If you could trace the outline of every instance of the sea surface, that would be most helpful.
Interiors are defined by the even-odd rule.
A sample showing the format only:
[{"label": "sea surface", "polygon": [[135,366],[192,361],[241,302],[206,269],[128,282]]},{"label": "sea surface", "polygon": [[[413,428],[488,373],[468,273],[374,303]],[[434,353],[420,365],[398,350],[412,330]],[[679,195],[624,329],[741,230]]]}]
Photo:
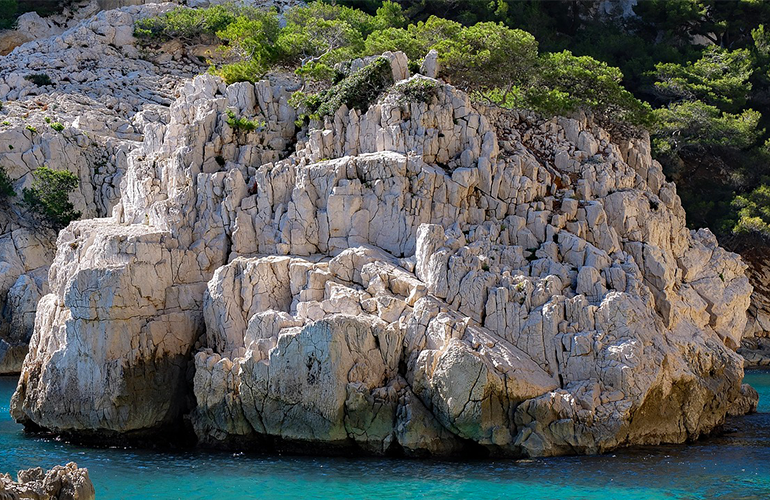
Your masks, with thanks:
[{"label": "sea surface", "polygon": [[495,500],[539,500],[722,499],[739,500],[770,499],[770,371],[748,371],[745,380],[760,392],[759,413],[730,421],[731,431],[722,436],[684,445],[637,448],[600,456],[570,457],[530,460],[425,461],[402,459],[353,459],[257,455],[193,451],[163,452],[132,449],[96,449],[79,447],[55,440],[29,436],[9,416],[9,401],[16,384],[16,378],[0,377],[0,471],[15,474],[17,470],[38,466],[46,468],[72,461],[88,468],[99,500],[126,499],[230,499],[234,500],[315,499],[398,500],[415,499],[468,500],[474,499]]}]

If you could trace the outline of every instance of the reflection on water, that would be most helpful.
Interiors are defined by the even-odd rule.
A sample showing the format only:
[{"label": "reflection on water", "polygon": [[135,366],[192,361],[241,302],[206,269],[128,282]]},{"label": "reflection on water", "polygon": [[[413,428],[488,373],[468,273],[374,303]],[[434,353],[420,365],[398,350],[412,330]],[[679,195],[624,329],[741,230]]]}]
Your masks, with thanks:
[{"label": "reflection on water", "polygon": [[466,462],[288,457],[191,451],[185,452],[163,452],[128,449],[87,449],[48,439],[26,437],[8,415],[8,402],[15,386],[15,378],[0,377],[0,471],[14,473],[19,469],[37,466],[49,467],[72,460],[89,469],[99,499],[179,499],[190,500],[214,498],[275,500],[280,499],[443,499],[511,499],[520,496],[529,500],[677,499],[698,500],[719,498],[749,500],[770,499],[770,371],[749,372],[745,379],[760,392],[760,413],[731,421],[733,432],[689,445],[642,448],[593,457],[569,457],[520,461],[496,460]]}]

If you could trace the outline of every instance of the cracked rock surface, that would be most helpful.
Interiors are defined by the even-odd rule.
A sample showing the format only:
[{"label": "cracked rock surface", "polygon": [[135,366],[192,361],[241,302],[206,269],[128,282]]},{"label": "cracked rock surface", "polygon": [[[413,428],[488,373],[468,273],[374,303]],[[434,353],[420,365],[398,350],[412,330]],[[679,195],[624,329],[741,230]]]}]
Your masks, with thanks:
[{"label": "cracked rock surface", "polygon": [[87,469],[79,468],[73,461],[64,466],[56,466],[46,472],[40,467],[19,471],[17,481],[13,481],[10,475],[0,473],[0,498],[11,500],[27,499],[32,500],[48,500],[53,498],[60,500],[92,500],[96,497],[94,487],[89,477]]},{"label": "cracked rock surface", "polygon": [[[31,39],[0,59],[0,165],[8,175],[17,194],[0,213],[0,373],[19,373],[33,330],[36,305],[41,296],[48,293],[47,273],[56,251],[56,233],[40,226],[20,204],[22,190],[31,186],[36,168],[44,166],[57,170],[68,170],[78,177],[79,187],[69,198],[85,218],[109,216],[120,195],[120,182],[126,169],[127,153],[141,144],[145,123],[168,121],[168,108],[175,98],[178,81],[197,73],[197,66],[180,61],[168,61],[161,65],[141,59],[132,33],[135,19],[161,13],[175,7],[169,3],[132,6],[101,12],[97,1],[76,11],[44,19],[31,12],[19,18],[20,27]],[[31,75],[47,75],[50,85],[30,79]],[[62,131],[52,128],[52,124],[61,124]]]},{"label": "cracked rock surface", "polygon": [[[719,429],[729,411],[750,407],[752,394],[741,386],[743,361],[735,352],[744,330],[751,289],[740,258],[720,248],[710,231],[688,231],[675,187],[651,158],[648,138],[616,140],[586,117],[548,119],[475,106],[463,92],[440,82],[429,102],[408,102],[395,86],[365,112],[345,108],[296,134],[296,112],[287,104],[294,83],[278,78],[226,86],[214,76],[199,76],[184,83],[165,120],[144,123],[142,144],[126,153],[126,169],[112,217],[75,222],[60,233],[46,293],[39,304],[31,343],[11,409],[19,422],[73,434],[155,433],[187,413],[200,442],[206,445],[444,456],[471,450],[505,456],[538,456],[601,452],[625,445],[682,442]],[[254,132],[232,129],[226,122],[226,111],[267,124]],[[396,82],[409,78],[405,56],[388,53]],[[194,409],[185,404],[188,390],[194,394]]]}]

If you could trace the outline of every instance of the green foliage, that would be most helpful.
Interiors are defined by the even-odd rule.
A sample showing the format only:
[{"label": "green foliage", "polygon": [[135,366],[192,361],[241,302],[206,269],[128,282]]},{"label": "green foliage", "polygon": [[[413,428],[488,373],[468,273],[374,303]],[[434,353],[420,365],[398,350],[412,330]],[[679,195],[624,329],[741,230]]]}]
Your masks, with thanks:
[{"label": "green foliage", "polygon": [[457,41],[464,28],[461,24],[434,16],[432,16],[425,21],[421,21],[415,24],[411,24],[405,28],[389,27],[373,33],[366,39],[365,48],[366,53],[371,55],[380,54],[386,51],[403,51],[411,59],[417,59],[423,57],[432,48],[442,42]]},{"label": "green foliage", "polygon": [[377,31],[393,27],[398,28],[408,25],[408,20],[403,11],[403,9],[399,3],[387,0],[376,10],[376,13],[371,23],[373,30],[371,31]]},{"label": "green foliage", "polygon": [[660,63],[656,65],[658,80],[655,84],[656,89],[666,100],[701,100],[708,104],[716,106],[726,111],[737,111],[745,106],[751,86],[749,79],[753,73],[752,60],[749,50],[745,49],[730,51],[713,46],[707,48],[701,58],[696,61],[684,65],[671,63]]},{"label": "green foliage", "polygon": [[30,74],[24,77],[26,80],[30,81],[34,84],[38,86],[49,86],[53,84],[49,76],[45,73],[36,73],[34,74]]},{"label": "green foliage", "polygon": [[733,205],[738,211],[738,220],[733,229],[736,234],[752,234],[759,235],[770,240],[770,178],[764,178],[761,185],[752,191],[744,195],[740,195],[735,198]]},{"label": "green foliage", "polygon": [[220,75],[229,83],[237,81],[257,81],[271,67],[280,66],[297,68],[297,73],[303,77],[318,80],[331,80],[337,76],[334,65],[361,56],[364,51],[364,39],[374,31],[402,25],[406,22],[400,6],[392,2],[384,2],[373,15],[342,5],[324,3],[317,0],[305,6],[291,9],[285,16],[285,26],[281,29],[277,15],[273,12],[250,11],[245,14],[241,12],[216,31],[216,36],[227,44],[231,55],[239,57],[240,61],[215,68],[214,72]]},{"label": "green foliage", "polygon": [[[440,15],[445,18],[467,25],[479,22],[492,20],[500,6],[509,2],[495,0],[399,0],[410,19],[424,20],[431,15]],[[507,8],[506,4],[503,9]]]},{"label": "green foliage", "polygon": [[12,181],[4,168],[0,167],[0,201],[6,202],[8,198],[16,196],[16,193],[13,187]]},{"label": "green foliage", "polygon": [[541,59],[541,63],[534,72],[535,83],[529,91],[526,102],[536,108],[548,110],[555,114],[562,114],[578,108],[586,108],[604,119],[644,126],[650,125],[652,119],[650,106],[640,101],[624,88],[621,83],[623,76],[619,69],[612,67],[589,56],[574,56],[569,50],[553,54],[545,54]]},{"label": "green foliage", "polygon": [[264,121],[254,120],[249,120],[244,117],[237,117],[235,113],[231,110],[226,110],[226,123],[232,128],[238,130],[252,131],[258,129],[264,128],[266,124]]},{"label": "green foliage", "polygon": [[691,44],[694,37],[701,37],[718,46],[725,47],[732,47],[744,45],[750,40],[752,28],[759,22],[770,17],[770,6],[767,2],[755,0],[725,1],[718,0],[645,0],[637,5],[634,9],[651,31],[664,32],[670,39],[683,44]]},{"label": "green foliage", "polygon": [[59,132],[63,131],[65,127],[62,123],[58,122],[54,122],[52,123],[51,124],[51,128],[56,131]]},{"label": "green foliage", "polygon": [[22,202],[30,211],[33,216],[42,224],[57,231],[65,227],[72,221],[78,219],[82,214],[74,209],[74,205],[69,201],[69,194],[78,187],[78,179],[76,175],[66,170],[59,171],[51,169],[43,165],[34,171],[34,179],[31,188],[24,188]]},{"label": "green foliage", "polygon": [[607,128],[619,123],[635,126],[649,126],[653,121],[652,109],[649,105],[637,99],[621,85],[622,75],[619,70],[587,56],[578,57],[567,51],[554,54],[543,54],[526,77],[507,89],[497,88],[479,91],[480,95],[487,100],[509,108],[531,109],[546,115],[566,115],[581,109],[593,113]]},{"label": "green foliage", "polygon": [[430,103],[437,94],[439,87],[439,83],[434,80],[425,78],[412,78],[395,86],[393,90],[401,94],[406,102],[415,102]]},{"label": "green foliage", "polygon": [[297,92],[289,103],[295,106],[305,108],[307,116],[317,118],[333,114],[344,104],[350,109],[354,108],[364,112],[374,103],[381,93],[393,85],[392,69],[389,60],[381,56],[368,65],[347,77],[329,89],[320,93],[307,95]]},{"label": "green foliage", "polygon": [[265,74],[266,68],[258,61],[248,60],[223,65],[219,67],[211,66],[210,72],[219,76],[228,84],[245,81],[252,82],[256,82]]},{"label": "green foliage", "polygon": [[230,52],[238,54],[244,61],[223,66],[219,73],[229,84],[238,81],[257,81],[279,57],[275,46],[280,32],[279,21],[276,12],[254,11],[236,18],[229,24],[216,32],[218,37],[229,44]]},{"label": "green foliage", "polygon": [[673,154],[686,147],[699,146],[703,147],[716,146],[739,149],[746,149],[755,143],[762,131],[758,128],[760,116],[758,112],[749,109],[737,114],[724,113],[717,108],[699,101],[688,101],[655,110],[655,114],[658,125],[653,137],[655,148],[660,154]]},{"label": "green foliage", "polygon": [[523,31],[508,28],[503,25],[489,22],[477,24],[460,30],[456,37],[442,40],[433,47],[439,52],[439,61],[442,73],[449,77],[452,82],[466,88],[485,88],[506,87],[530,78],[537,61],[538,50],[537,43],[532,35]]},{"label": "green foliage", "polygon": [[15,23],[18,10],[18,4],[17,0],[0,0],[0,29],[9,29],[13,27]]},{"label": "green foliage", "polygon": [[[370,17],[359,11],[345,7],[328,5],[320,2],[313,2],[306,7],[293,9],[287,15],[287,25],[281,32],[277,43],[283,62],[297,66],[303,66],[310,63],[322,64],[328,66],[353,58],[362,52],[364,44],[363,30],[369,30],[367,21]],[[357,11],[361,16],[351,14]]]},{"label": "green foliage", "polygon": [[235,21],[238,16],[245,9],[236,7],[232,4],[224,4],[202,9],[193,9],[185,7],[179,7],[160,16],[147,18],[136,21],[134,35],[143,42],[155,41],[160,42],[172,39],[178,39],[191,41],[204,35],[213,35]]},{"label": "green foliage", "polygon": [[400,29],[392,28],[373,33],[366,41],[366,52],[378,53],[388,50],[402,50],[411,58],[421,57],[432,49],[437,49],[443,77],[452,82],[498,104],[510,107],[528,108],[548,114],[564,114],[580,109],[587,109],[607,119],[637,125],[649,125],[651,121],[651,109],[622,87],[623,75],[619,70],[587,56],[578,57],[567,51],[538,56],[538,46],[533,36],[523,31],[509,28],[501,24],[487,22],[465,27],[456,22],[432,16],[425,21]]},{"label": "green foliage", "polygon": [[37,133],[37,132],[36,128],[30,125],[28,125],[24,128],[33,134]]}]

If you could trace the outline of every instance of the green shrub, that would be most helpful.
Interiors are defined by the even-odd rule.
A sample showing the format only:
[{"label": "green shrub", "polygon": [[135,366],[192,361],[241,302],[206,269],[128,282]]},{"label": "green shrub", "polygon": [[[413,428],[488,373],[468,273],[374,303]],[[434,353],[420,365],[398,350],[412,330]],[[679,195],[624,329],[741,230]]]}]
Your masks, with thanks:
[{"label": "green shrub", "polygon": [[179,7],[160,16],[147,18],[139,20],[135,23],[135,35],[141,42],[158,41],[162,42],[170,39],[193,40],[203,35],[213,35],[235,21],[240,12],[237,7],[229,5],[218,5],[203,9],[193,9],[186,7]]},{"label": "green shrub", "polygon": [[264,121],[250,120],[244,117],[237,117],[232,110],[226,110],[226,122],[232,129],[241,130],[252,131],[260,128],[264,128],[266,124]]},{"label": "green shrub", "polygon": [[250,82],[254,83],[260,80],[266,74],[267,67],[258,61],[252,60],[246,60],[219,66],[219,67],[212,66],[210,72],[221,77],[228,85],[237,82]]},{"label": "green shrub", "polygon": [[25,128],[33,134],[37,133],[37,132],[36,128],[30,125],[27,125]]},{"label": "green shrub", "polygon": [[59,171],[51,169],[46,166],[41,166],[33,172],[34,179],[31,188],[24,188],[22,202],[29,210],[32,215],[43,225],[57,231],[65,227],[72,221],[78,219],[82,214],[74,209],[74,205],[69,200],[69,194],[78,187],[78,179],[76,175],[66,170]]},{"label": "green shrub", "polygon": [[411,59],[416,60],[424,56],[439,43],[447,41],[457,41],[463,29],[462,24],[433,16],[428,19],[411,25],[405,28],[389,27],[373,33],[365,40],[365,50],[367,54],[373,55],[380,54],[386,51],[403,51]]},{"label": "green shrub", "polygon": [[317,94],[305,95],[299,92],[292,96],[291,104],[297,107],[305,106],[308,116],[320,118],[327,115],[332,115],[344,104],[350,109],[357,109],[362,112],[366,112],[379,96],[393,84],[392,68],[387,58],[381,57],[347,77],[329,89]]},{"label": "green shrub", "polygon": [[732,229],[735,234],[760,236],[766,239],[770,240],[770,178],[765,177],[761,180],[761,184],[751,192],[736,197],[732,203],[734,209],[737,209],[738,220]]},{"label": "green shrub", "polygon": [[415,102],[430,103],[433,98],[437,96],[440,85],[437,81],[425,78],[413,78],[407,81],[396,85],[393,90],[403,95],[404,99],[408,102]]},{"label": "green shrub", "polygon": [[327,4],[316,1],[305,6],[292,9],[285,15],[286,25],[281,29],[277,13],[270,11],[236,11],[236,15],[214,32],[225,44],[229,56],[237,56],[240,60],[213,68],[213,72],[229,83],[240,81],[257,81],[271,68],[277,66],[296,68],[300,76],[321,80],[332,80],[336,74],[333,65],[357,57],[363,53],[363,38],[375,28],[399,21],[400,6],[388,2],[388,8],[382,7],[382,15],[371,16],[355,9]]},{"label": "green shrub", "polygon": [[655,82],[655,87],[660,96],[668,101],[700,100],[726,111],[737,111],[745,106],[752,85],[750,81],[753,71],[750,51],[746,49],[729,51],[719,47],[713,46],[707,48],[701,58],[696,61],[684,65],[672,63],[660,63],[656,65],[656,75],[659,81]]},{"label": "green shrub", "polygon": [[10,29],[14,26],[18,9],[18,5],[17,0],[0,0],[0,29]]},{"label": "green shrub", "polygon": [[453,84],[466,88],[474,88],[479,89],[500,87],[504,88],[531,79],[534,68],[537,62],[538,46],[533,36],[521,30],[513,29],[494,23],[480,23],[460,30],[456,38],[444,39],[433,47],[439,52],[439,62],[442,74],[447,76]]},{"label": "green shrub", "polygon": [[744,110],[739,114],[731,114],[722,112],[717,108],[699,101],[686,101],[684,102],[655,110],[657,126],[653,136],[653,144],[658,154],[670,155],[688,147],[710,147],[715,146],[739,149],[746,149],[754,143],[762,132],[759,126],[760,114],[750,109]]},{"label": "green shrub", "polygon": [[5,169],[0,166],[0,200],[4,201],[11,197],[16,196],[16,192],[13,188],[12,182]]},{"label": "green shrub", "polygon": [[49,86],[53,84],[48,74],[44,73],[36,73],[25,76],[25,79],[29,81],[38,86]]},{"label": "green shrub", "polygon": [[56,131],[59,132],[63,131],[65,127],[62,123],[58,122],[55,122],[51,124],[51,128]]},{"label": "green shrub", "polygon": [[229,54],[237,56],[242,60],[227,64],[215,70],[228,84],[239,81],[250,81],[254,82],[260,79],[271,66],[275,64],[279,57],[276,45],[280,29],[279,20],[275,12],[252,11],[247,15],[242,15],[226,26],[216,32],[217,36],[227,44]]}]

